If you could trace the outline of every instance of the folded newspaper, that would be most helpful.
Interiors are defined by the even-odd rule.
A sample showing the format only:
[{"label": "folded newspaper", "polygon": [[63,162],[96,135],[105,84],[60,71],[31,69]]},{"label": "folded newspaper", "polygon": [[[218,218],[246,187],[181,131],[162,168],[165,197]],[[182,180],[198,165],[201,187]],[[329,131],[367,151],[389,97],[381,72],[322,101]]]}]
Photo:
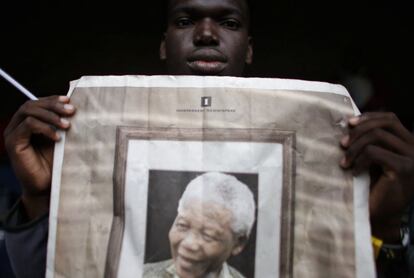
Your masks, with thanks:
[{"label": "folded newspaper", "polygon": [[48,248],[47,277],[327,277],[375,277],[369,226],[368,207],[369,181],[367,175],[356,177],[338,166],[343,154],[338,142],[347,131],[347,119],[359,113],[345,87],[326,83],[277,79],[180,76],[106,76],[102,77],[84,77],[71,83],[69,95],[77,110],[70,130],[55,147]]}]

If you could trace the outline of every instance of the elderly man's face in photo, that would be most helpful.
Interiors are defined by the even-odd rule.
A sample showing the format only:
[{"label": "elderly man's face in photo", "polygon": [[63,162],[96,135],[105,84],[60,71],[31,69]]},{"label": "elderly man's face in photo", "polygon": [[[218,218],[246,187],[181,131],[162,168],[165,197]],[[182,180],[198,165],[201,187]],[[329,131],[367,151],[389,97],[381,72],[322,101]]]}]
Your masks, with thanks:
[{"label": "elderly man's face in photo", "polygon": [[233,232],[230,225],[232,218],[232,213],[227,209],[220,205],[210,202],[202,202],[197,199],[193,199],[186,204],[176,218],[174,223],[169,232],[169,237],[171,250],[177,274],[182,278],[189,278],[202,277],[207,274],[212,272],[217,273],[221,270],[222,264],[232,255],[237,255],[242,251],[245,241],[237,237]]},{"label": "elderly man's face in photo", "polygon": [[249,26],[249,14],[246,2],[242,0],[170,0],[168,11],[168,24],[164,39],[161,44],[160,53],[161,59],[166,61],[169,74],[186,75],[205,75],[242,76],[245,64],[250,64],[252,60],[252,49],[248,30]]}]

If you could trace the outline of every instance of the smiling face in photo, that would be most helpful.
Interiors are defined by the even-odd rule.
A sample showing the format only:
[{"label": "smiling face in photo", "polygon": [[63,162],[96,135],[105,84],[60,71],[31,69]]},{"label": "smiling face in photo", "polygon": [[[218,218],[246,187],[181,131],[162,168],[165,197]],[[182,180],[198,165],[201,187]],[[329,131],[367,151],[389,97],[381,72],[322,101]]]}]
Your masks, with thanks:
[{"label": "smiling face in photo", "polygon": [[244,246],[244,241],[237,237],[233,232],[231,228],[232,214],[229,210],[220,205],[210,202],[205,202],[195,199],[186,204],[176,218],[173,225],[170,230],[169,235],[171,251],[177,274],[182,278],[188,278],[203,277],[210,273],[219,273],[224,262],[232,255],[236,255],[240,253]]}]

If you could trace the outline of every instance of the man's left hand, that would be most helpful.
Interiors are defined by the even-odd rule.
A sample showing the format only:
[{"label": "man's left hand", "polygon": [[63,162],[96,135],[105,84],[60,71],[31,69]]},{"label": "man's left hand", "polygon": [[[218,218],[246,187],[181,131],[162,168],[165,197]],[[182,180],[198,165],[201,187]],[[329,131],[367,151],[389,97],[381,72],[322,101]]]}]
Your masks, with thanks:
[{"label": "man's left hand", "polygon": [[372,234],[386,242],[397,242],[400,238],[401,216],[414,197],[414,135],[405,128],[393,113],[365,113],[358,117],[354,117],[349,120],[349,134],[341,140],[341,144],[345,150],[345,156],[341,162],[342,168],[351,168],[355,176],[364,171],[370,171],[371,177],[370,198],[369,203]]}]

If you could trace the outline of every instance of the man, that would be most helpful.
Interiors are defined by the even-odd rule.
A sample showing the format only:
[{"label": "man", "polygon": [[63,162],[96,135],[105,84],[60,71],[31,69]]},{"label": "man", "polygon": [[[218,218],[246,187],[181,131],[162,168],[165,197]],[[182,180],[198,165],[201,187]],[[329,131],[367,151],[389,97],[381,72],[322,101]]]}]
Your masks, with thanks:
[{"label": "man", "polygon": [[245,277],[236,270],[227,264],[226,260],[231,256],[235,256],[241,253],[246,244],[253,226],[255,217],[255,204],[253,195],[247,186],[239,181],[233,176],[215,172],[210,172],[198,176],[189,183],[179,202],[178,214],[169,232],[170,247],[172,256],[171,260],[144,265],[144,277],[169,277],[192,278],[199,277],[220,278]]},{"label": "man", "polygon": [[[23,187],[21,201],[10,214],[9,225],[23,227],[20,233],[29,238],[25,246],[34,245],[36,249],[18,247],[20,241],[11,239],[20,235],[10,233],[6,235],[9,253],[15,272],[31,269],[24,264],[26,256],[39,258],[40,253],[45,256],[46,233],[41,232],[47,224],[45,217],[49,209],[50,185],[51,180],[53,143],[60,139],[56,129],[66,130],[70,128],[69,118],[74,115],[75,109],[70,103],[70,99],[63,96],[52,96],[36,101],[28,101],[16,112],[4,134],[6,147],[13,167]],[[242,76],[244,65],[252,62],[252,51],[251,39],[248,32],[249,24],[248,4],[243,0],[170,0],[168,7],[168,20],[166,33],[160,48],[160,58],[165,60],[169,74],[223,75]],[[392,113],[367,113],[349,120],[349,132],[339,144],[345,149],[345,155],[339,166],[350,169],[356,174],[371,169],[372,179],[370,198],[370,209],[372,234],[388,243],[400,244],[401,215],[413,198],[414,192],[414,135],[407,130]],[[37,271],[44,270],[44,258],[38,262]],[[17,250],[26,250],[23,254]]]}]

